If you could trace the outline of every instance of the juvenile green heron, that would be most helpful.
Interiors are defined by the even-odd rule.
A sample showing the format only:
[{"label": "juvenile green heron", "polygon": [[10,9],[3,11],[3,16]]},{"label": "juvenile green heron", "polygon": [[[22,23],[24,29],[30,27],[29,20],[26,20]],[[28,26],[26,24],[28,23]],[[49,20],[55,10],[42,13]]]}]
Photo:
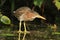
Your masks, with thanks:
[{"label": "juvenile green heron", "polygon": [[[32,10],[28,7],[22,7],[20,8],[15,11],[14,12],[15,17],[20,21],[19,26],[19,32],[21,33],[22,32],[21,29],[21,22],[24,21],[24,29],[26,31],[24,31],[26,35],[26,32],[30,33],[26,30],[25,20],[26,21],[32,21],[36,18],[41,18],[39,19],[47,20],[45,18],[41,16],[36,12]],[[24,40],[24,38],[22,39]],[[20,34],[19,33],[19,35],[20,35]],[[24,35],[24,37],[25,37],[25,36]],[[20,39],[19,38],[19,40],[20,40]]]}]

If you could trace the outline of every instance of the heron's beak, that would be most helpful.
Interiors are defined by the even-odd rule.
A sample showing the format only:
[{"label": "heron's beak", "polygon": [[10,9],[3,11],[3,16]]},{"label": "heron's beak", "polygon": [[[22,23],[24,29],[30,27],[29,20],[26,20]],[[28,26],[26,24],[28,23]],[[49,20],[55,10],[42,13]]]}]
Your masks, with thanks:
[{"label": "heron's beak", "polygon": [[41,17],[40,15],[36,17],[44,20],[46,20],[46,18],[42,16]]}]

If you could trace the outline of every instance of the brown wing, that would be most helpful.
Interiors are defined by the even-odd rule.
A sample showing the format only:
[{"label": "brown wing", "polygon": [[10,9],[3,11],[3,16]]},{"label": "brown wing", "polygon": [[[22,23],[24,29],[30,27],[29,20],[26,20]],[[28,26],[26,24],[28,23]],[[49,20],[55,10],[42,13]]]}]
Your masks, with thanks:
[{"label": "brown wing", "polygon": [[30,8],[26,7],[22,7],[18,9],[14,12],[15,17],[17,17],[17,18],[21,16],[21,15],[27,13],[25,12],[32,10]]}]

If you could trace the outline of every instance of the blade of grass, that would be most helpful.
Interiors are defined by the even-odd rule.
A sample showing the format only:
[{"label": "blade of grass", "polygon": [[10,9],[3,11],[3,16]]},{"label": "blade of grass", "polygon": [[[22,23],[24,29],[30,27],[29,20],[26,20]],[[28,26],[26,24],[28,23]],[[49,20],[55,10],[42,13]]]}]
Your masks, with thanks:
[{"label": "blade of grass", "polygon": [[60,32],[52,32],[52,34],[55,34],[60,35]]},{"label": "blade of grass", "polygon": [[0,34],[0,36],[18,36],[14,34],[7,34],[9,33],[6,34],[2,33],[4,34]]}]

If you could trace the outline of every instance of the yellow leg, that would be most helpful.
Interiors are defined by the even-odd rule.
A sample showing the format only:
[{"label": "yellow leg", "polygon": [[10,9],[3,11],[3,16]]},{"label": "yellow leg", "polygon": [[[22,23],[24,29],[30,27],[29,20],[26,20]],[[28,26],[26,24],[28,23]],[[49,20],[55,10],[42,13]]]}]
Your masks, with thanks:
[{"label": "yellow leg", "polygon": [[25,40],[26,32],[24,32],[24,35],[22,40]]},{"label": "yellow leg", "polygon": [[27,31],[26,28],[25,21],[24,23],[24,35],[22,40],[25,40],[26,32]]},{"label": "yellow leg", "polygon": [[27,32],[25,21],[24,23],[24,35],[22,40],[25,40],[25,37],[27,33],[31,33],[28,31]]},{"label": "yellow leg", "polygon": [[24,31],[26,32],[27,31],[25,21],[24,24]]},{"label": "yellow leg", "polygon": [[24,33],[29,33],[31,32],[27,31],[25,21],[24,23]]},{"label": "yellow leg", "polygon": [[19,24],[19,29],[18,34],[19,32],[18,40],[22,39],[20,38],[22,30],[21,32],[21,20]]},{"label": "yellow leg", "polygon": [[25,21],[24,23],[24,33],[29,33],[31,32],[27,31]]}]

